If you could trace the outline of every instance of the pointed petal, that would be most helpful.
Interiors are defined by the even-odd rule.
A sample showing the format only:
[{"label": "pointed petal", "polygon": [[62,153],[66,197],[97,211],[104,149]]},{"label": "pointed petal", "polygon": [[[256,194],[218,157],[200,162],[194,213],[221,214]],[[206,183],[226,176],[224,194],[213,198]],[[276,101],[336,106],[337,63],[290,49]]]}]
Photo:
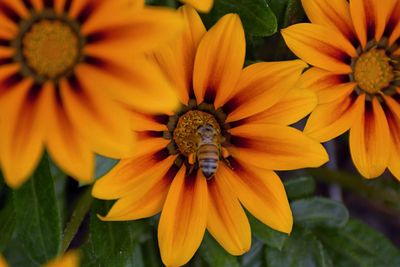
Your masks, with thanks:
[{"label": "pointed petal", "polygon": [[179,0],[183,3],[188,4],[192,6],[197,10],[201,12],[208,13],[211,9],[213,5],[214,0]]},{"label": "pointed petal", "polygon": [[308,17],[312,23],[323,25],[340,32],[349,40],[355,40],[356,37],[351,18],[350,13],[349,5],[348,1],[344,0],[302,0],[302,4],[305,11]]},{"label": "pointed petal", "polygon": [[233,156],[249,164],[262,168],[272,170],[288,170],[307,167],[318,167],[328,161],[328,156],[322,145],[311,139],[301,132],[293,128],[285,126],[269,124],[247,124],[228,130],[232,134],[231,139],[233,146],[229,148]]},{"label": "pointed petal", "polygon": [[370,101],[365,103],[365,110],[354,123],[350,131],[350,137],[349,139],[351,156],[356,167],[361,174],[366,178],[374,178],[380,176],[388,165],[390,153],[390,136],[388,124],[383,110],[377,98],[374,98],[371,105]]},{"label": "pointed petal", "polygon": [[174,179],[171,186],[161,214],[158,230],[158,238],[161,256],[163,263],[167,266],[181,266],[187,263],[194,254],[200,245],[205,231],[207,219],[207,210],[208,196],[206,179],[200,175],[196,176],[195,172],[190,176],[185,176],[185,168],[181,168],[177,175]]},{"label": "pointed petal", "polygon": [[204,36],[199,45],[195,60],[194,71],[193,84],[196,97],[198,104],[204,101],[213,102],[215,97],[215,108],[221,107],[230,96],[237,83],[243,67],[245,56],[245,37],[243,27],[239,16],[235,14],[227,14],[220,19]]},{"label": "pointed petal", "polygon": [[217,173],[216,177],[208,181],[209,197],[209,212],[207,218],[207,229],[226,251],[233,255],[241,255],[249,250],[251,245],[251,232],[249,223],[245,213],[229,183],[224,176],[222,176]]},{"label": "pointed petal", "polygon": [[347,61],[352,57],[356,57],[357,54],[355,49],[349,41],[342,35],[339,32],[333,31],[326,27],[319,25],[307,23],[293,25],[282,30],[282,34],[289,48],[300,58],[308,63],[317,67],[337,73],[347,74],[353,72]]},{"label": "pointed petal", "polygon": [[61,81],[61,97],[68,116],[76,129],[88,142],[94,151],[106,156],[114,158],[118,158],[131,155],[133,151],[133,146],[134,136],[130,126],[127,122],[129,121],[128,114],[116,103],[109,99],[100,91],[87,86],[79,81],[80,77],[84,76],[81,72],[77,79],[73,79],[67,82],[66,80]]},{"label": "pointed petal", "polygon": [[47,108],[51,100],[47,90],[41,90],[47,87],[41,88],[33,86],[31,80],[26,80],[19,85],[13,88],[13,92],[8,94],[2,105],[1,125],[2,129],[0,136],[1,142],[0,148],[2,168],[7,184],[14,188],[18,187],[32,174],[41,158],[43,151],[43,140],[47,125]]},{"label": "pointed petal", "polygon": [[179,170],[176,166],[172,166],[165,174],[157,174],[147,177],[141,177],[141,179],[147,179],[151,180],[151,185],[142,187],[139,184],[136,190],[118,200],[113,206],[106,216],[101,218],[102,220],[109,221],[118,221],[135,220],[150,217],[160,212],[165,202],[171,183]]},{"label": "pointed petal", "polygon": [[92,191],[92,195],[101,199],[115,199],[128,196],[141,194],[156,184],[162,177],[166,175],[173,164],[175,157],[171,156],[168,157],[165,155],[161,157],[159,153],[151,154],[130,159],[123,159],[109,172],[95,183]]},{"label": "pointed petal", "polygon": [[179,11],[185,22],[184,30],[181,35],[172,42],[155,53],[154,57],[157,63],[172,83],[178,89],[181,102],[187,105],[189,98],[189,91],[192,90],[193,73],[194,63],[196,52],[201,39],[206,32],[205,26],[204,26],[198,13],[192,8],[188,6],[184,6],[179,9]]},{"label": "pointed petal", "polygon": [[232,165],[233,170],[222,164],[220,170],[220,175],[225,178],[229,182],[239,198],[240,201],[248,211],[265,224],[276,230],[286,233],[291,233],[293,222],[292,214],[283,184],[277,175],[273,171],[265,170],[244,164],[241,161],[233,160]]},{"label": "pointed petal", "polygon": [[239,82],[232,98],[224,105],[224,109],[228,113],[227,122],[238,120],[242,119],[263,111],[276,103],[293,88],[295,84],[299,79],[302,72],[307,66],[302,60],[294,60],[293,61],[260,63],[254,64],[244,69],[240,77]]},{"label": "pointed petal", "polygon": [[338,75],[328,71],[321,69],[313,67],[305,72],[300,79],[297,85],[300,88],[309,89],[315,92],[318,96],[319,104],[323,104],[331,102],[348,96],[355,87],[355,83],[348,82],[348,75]]},{"label": "pointed petal", "polygon": [[[388,168],[393,175],[399,180],[400,180],[400,128],[400,116],[396,115],[396,114],[389,105],[389,109],[385,111],[388,122],[391,138],[391,145],[390,143],[391,151],[389,161]],[[400,106],[398,103],[397,107],[400,111]]]},{"label": "pointed petal", "polygon": [[95,162],[94,161],[94,155],[90,147],[80,135],[76,131],[64,110],[62,100],[55,95],[55,91],[53,85],[48,88],[46,88],[51,96],[52,102],[48,109],[48,123],[49,127],[46,136],[46,146],[51,157],[64,172],[73,177],[84,182],[89,182],[93,179]]},{"label": "pointed petal", "polygon": [[249,117],[246,121],[253,123],[262,123],[284,125],[289,125],[294,123],[307,116],[317,106],[318,100],[316,94],[311,91],[307,90],[299,89],[292,89],[289,93],[273,106],[262,112],[253,116]]},{"label": "pointed petal", "polygon": [[321,142],[326,142],[346,132],[353,124],[357,115],[362,111],[365,100],[365,95],[358,97],[349,96],[329,103],[318,105],[311,114],[304,129],[304,133],[313,138]]},{"label": "pointed petal", "polygon": [[383,34],[390,15],[394,7],[396,0],[379,1],[377,0],[351,0],[350,3],[350,10],[355,30],[362,47],[364,47],[369,39],[375,38],[379,42]]}]

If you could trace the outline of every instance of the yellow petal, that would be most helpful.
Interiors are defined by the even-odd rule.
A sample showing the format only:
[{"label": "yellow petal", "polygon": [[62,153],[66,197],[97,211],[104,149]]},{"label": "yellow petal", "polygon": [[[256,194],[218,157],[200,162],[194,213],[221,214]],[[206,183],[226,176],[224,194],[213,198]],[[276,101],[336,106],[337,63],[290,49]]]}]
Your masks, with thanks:
[{"label": "yellow petal", "polygon": [[196,52],[201,39],[206,32],[205,26],[204,26],[198,13],[192,8],[188,6],[184,6],[179,9],[180,16],[181,15],[185,22],[184,30],[181,35],[168,45],[159,49],[154,55],[155,60],[162,70],[179,92],[180,100],[182,103],[187,104],[189,99],[189,91],[192,90],[193,73],[194,63]]},{"label": "yellow petal", "polygon": [[245,124],[230,130],[232,147],[229,148],[233,156],[249,164],[262,168],[272,170],[287,170],[308,167],[318,167],[328,161],[328,156],[322,145],[314,141],[301,132],[293,128],[285,126],[269,124]]},{"label": "yellow petal", "polygon": [[278,102],[274,105],[266,110],[260,113],[253,116],[249,117],[246,121],[253,123],[262,123],[284,125],[289,125],[294,123],[305,117],[307,115],[317,106],[318,100],[316,94],[309,90],[297,89],[297,88],[291,90]]},{"label": "yellow petal", "polygon": [[310,116],[304,129],[304,133],[313,138],[321,142],[326,142],[346,132],[353,124],[357,115],[363,108],[363,103],[365,100],[365,94],[357,98],[349,96],[329,103],[318,105]]},{"label": "yellow petal", "polygon": [[201,12],[208,13],[211,9],[213,5],[214,0],[179,0],[183,3],[188,4],[192,6],[197,10]]},{"label": "yellow petal", "polygon": [[302,60],[294,60],[293,61],[279,62],[257,63],[245,68],[241,74],[237,88],[234,93],[233,97],[227,102],[223,109],[228,113],[227,122],[228,122],[242,119],[263,111],[276,103],[286,94],[291,90],[299,79],[302,72],[307,66]]},{"label": "yellow petal", "polygon": [[3,173],[7,184],[14,188],[19,187],[33,172],[41,158],[43,151],[44,134],[48,125],[47,118],[47,108],[51,100],[47,90],[40,90],[44,88],[33,86],[31,80],[25,80],[15,87],[8,90],[12,90],[3,101],[1,118],[0,149]]},{"label": "yellow petal", "polygon": [[351,156],[356,167],[361,174],[366,178],[375,178],[382,174],[388,165],[390,153],[390,136],[388,124],[383,110],[377,98],[373,98],[372,105],[369,101],[365,103],[365,110],[354,123],[350,131],[350,148]]},{"label": "yellow petal", "polygon": [[46,143],[47,149],[52,158],[61,169],[69,175],[83,182],[89,182],[92,180],[94,172],[94,155],[90,147],[82,137],[76,131],[62,106],[62,100],[56,98],[54,87],[50,86],[42,90],[50,90],[48,92],[53,100],[48,109],[48,114],[47,118],[49,126],[46,136]]},{"label": "yellow petal", "polygon": [[161,158],[157,153],[155,154],[152,153],[147,155],[130,159],[123,159],[108,173],[97,181],[96,182],[93,188],[92,195],[101,199],[115,199],[132,195],[141,194],[156,184],[158,180],[167,174],[173,164],[175,157],[171,156],[167,157],[166,155]]},{"label": "yellow petal", "polygon": [[66,80],[61,81],[61,90],[62,102],[69,117],[73,125],[82,136],[97,153],[113,158],[118,158],[131,155],[133,152],[133,147],[134,137],[129,122],[128,114],[112,100],[107,98],[100,90],[93,90],[98,87],[89,87],[79,80],[85,75],[82,73],[78,73],[78,78],[67,82]]},{"label": "yellow petal", "polygon": [[161,256],[163,263],[167,266],[181,266],[187,263],[191,258],[199,247],[206,228],[207,216],[207,210],[208,196],[206,179],[200,175],[196,176],[195,172],[189,176],[185,176],[185,168],[182,168],[172,182],[170,189],[161,214],[158,229],[158,239]]},{"label": "yellow petal", "polygon": [[348,1],[344,0],[302,0],[302,4],[305,11],[308,17],[312,23],[323,25],[329,27],[334,30],[340,32],[350,40],[352,41],[355,40],[355,33],[351,19],[349,5]]},{"label": "yellow petal", "polygon": [[242,24],[238,15],[234,14],[227,14],[220,19],[204,36],[199,45],[195,61],[193,82],[196,98],[198,103],[207,102],[212,103],[213,101],[216,109],[222,106],[229,97],[236,86],[243,67],[245,56],[245,37]]},{"label": "yellow petal", "polygon": [[109,221],[118,221],[135,220],[150,217],[160,212],[165,202],[170,185],[179,169],[176,167],[171,167],[166,173],[162,174],[158,173],[148,177],[141,177],[141,179],[146,179],[151,180],[151,186],[146,186],[138,185],[138,187],[128,195],[118,200],[113,206],[106,216],[101,218],[102,220]]},{"label": "yellow petal", "polygon": [[70,251],[68,252],[62,256],[56,259],[51,261],[44,265],[44,267],[79,267],[79,252],[75,251]]},{"label": "yellow petal", "polygon": [[[375,38],[375,40],[380,41],[385,29],[387,22],[397,0],[377,1],[379,0],[351,0],[350,3],[350,10],[355,30],[362,47],[364,47],[369,39]],[[373,36],[369,36],[371,32]]]},{"label": "yellow petal", "polygon": [[289,48],[300,58],[308,63],[317,67],[337,73],[347,74],[352,72],[351,67],[347,63],[351,57],[356,57],[357,55],[355,48],[352,45],[342,34],[326,27],[319,25],[307,23],[293,25],[282,30],[282,34]]},{"label": "yellow petal", "polygon": [[292,214],[283,184],[279,178],[273,171],[265,170],[250,166],[239,161],[233,160],[232,163],[233,170],[229,168],[224,164],[221,164],[220,173],[232,186],[244,207],[258,219],[265,224],[276,230],[286,233],[291,233],[293,222]]},{"label": "yellow petal", "polygon": [[225,177],[217,173],[215,178],[214,178],[208,182],[209,196],[209,203],[207,221],[207,229],[226,251],[233,255],[241,255],[249,250],[251,245],[251,232],[249,223],[245,213],[237,198],[236,194],[232,189]]}]

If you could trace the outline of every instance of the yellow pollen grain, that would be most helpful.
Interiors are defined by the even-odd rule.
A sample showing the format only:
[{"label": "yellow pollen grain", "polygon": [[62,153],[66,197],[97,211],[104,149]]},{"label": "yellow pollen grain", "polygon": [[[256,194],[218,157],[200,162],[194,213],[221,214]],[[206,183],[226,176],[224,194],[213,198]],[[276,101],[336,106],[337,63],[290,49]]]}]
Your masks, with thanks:
[{"label": "yellow pollen grain", "polygon": [[24,36],[22,42],[23,49],[22,52],[29,67],[37,74],[50,78],[54,78],[62,74],[69,69],[75,64],[78,54],[78,38],[77,36],[68,25],[60,21],[43,20],[34,24],[28,32]]},{"label": "yellow pollen grain", "polygon": [[221,131],[218,123],[214,116],[208,113],[202,111],[196,110],[190,110],[180,117],[178,121],[177,125],[173,133],[173,138],[179,149],[180,153],[186,156],[190,155],[192,153],[196,152],[196,134],[198,127],[203,125],[207,123],[211,124],[218,133],[222,132]]},{"label": "yellow pollen grain", "polygon": [[379,49],[374,48],[362,54],[357,60],[355,64],[354,71],[354,77],[360,88],[370,94],[375,94],[389,86],[395,77],[393,68],[390,62],[390,58],[386,54],[385,50]]}]

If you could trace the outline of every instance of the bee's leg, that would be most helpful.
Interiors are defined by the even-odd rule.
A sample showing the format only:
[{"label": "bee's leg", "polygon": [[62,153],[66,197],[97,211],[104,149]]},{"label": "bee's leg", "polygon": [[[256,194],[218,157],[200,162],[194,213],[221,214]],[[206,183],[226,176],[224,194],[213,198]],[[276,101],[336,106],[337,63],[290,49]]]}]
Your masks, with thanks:
[{"label": "bee's leg", "polygon": [[190,165],[194,165],[196,161],[196,153],[193,153],[189,154],[188,158],[188,162]]},{"label": "bee's leg", "polygon": [[223,158],[223,159],[227,166],[231,169],[233,169],[228,158],[230,157],[230,153],[229,152],[225,147],[221,147],[221,154]]}]

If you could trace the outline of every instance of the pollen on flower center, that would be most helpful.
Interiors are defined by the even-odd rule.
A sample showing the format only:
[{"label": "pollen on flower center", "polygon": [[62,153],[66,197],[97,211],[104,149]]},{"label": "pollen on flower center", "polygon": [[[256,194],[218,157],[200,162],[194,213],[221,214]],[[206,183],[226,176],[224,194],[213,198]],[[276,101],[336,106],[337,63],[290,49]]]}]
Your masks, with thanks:
[{"label": "pollen on flower center", "polygon": [[75,63],[79,54],[79,38],[72,30],[70,26],[63,22],[56,20],[41,20],[40,22],[34,23],[29,31],[23,36],[22,43],[22,52],[27,64],[36,74],[50,78],[55,78],[74,66]]},{"label": "pollen on flower center", "polygon": [[374,48],[362,54],[357,60],[355,64],[354,71],[354,79],[358,84],[360,88],[368,93],[373,94],[377,93],[383,89],[389,86],[395,77],[392,65],[390,63],[390,58],[386,54],[385,50],[381,49],[376,49]]},{"label": "pollen on flower center", "polygon": [[179,149],[180,153],[187,156],[196,151],[196,142],[195,137],[198,127],[208,123],[220,134],[221,130],[219,124],[213,115],[209,114],[209,113],[197,110],[190,110],[181,116],[178,121],[177,125],[173,133],[173,138]]}]

